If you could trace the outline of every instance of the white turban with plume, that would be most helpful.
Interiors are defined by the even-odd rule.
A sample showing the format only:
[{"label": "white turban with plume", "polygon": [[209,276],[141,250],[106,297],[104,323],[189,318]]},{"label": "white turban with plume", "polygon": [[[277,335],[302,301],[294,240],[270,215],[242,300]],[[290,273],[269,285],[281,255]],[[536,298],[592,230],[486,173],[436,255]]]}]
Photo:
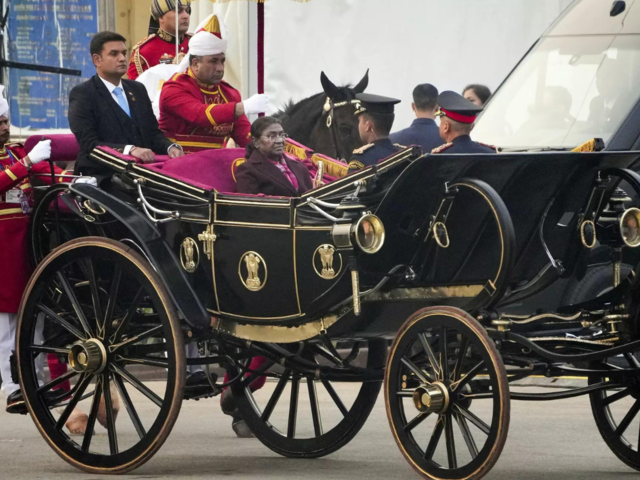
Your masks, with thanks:
[{"label": "white turban with plume", "polygon": [[189,51],[180,64],[178,71],[183,72],[187,70],[189,66],[190,55],[203,56],[226,53],[228,45],[226,24],[215,14],[211,14],[199,24],[194,35],[189,42]]},{"label": "white turban with plume", "polygon": [[2,85],[0,85],[0,118],[1,116],[8,117],[9,115],[9,105],[7,99],[5,99],[4,94],[5,87]]}]

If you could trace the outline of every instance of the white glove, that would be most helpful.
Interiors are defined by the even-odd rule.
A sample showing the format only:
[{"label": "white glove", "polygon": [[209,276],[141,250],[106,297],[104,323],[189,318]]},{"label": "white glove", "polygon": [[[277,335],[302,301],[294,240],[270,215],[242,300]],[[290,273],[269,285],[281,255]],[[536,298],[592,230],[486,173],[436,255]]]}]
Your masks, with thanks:
[{"label": "white glove", "polygon": [[29,159],[34,166],[42,161],[49,159],[51,155],[51,140],[43,140],[38,143],[28,154]]},{"label": "white glove", "polygon": [[98,185],[97,179],[94,177],[88,176],[86,177],[80,177],[75,179],[73,183],[76,184],[86,184],[91,185],[97,187]]},{"label": "white glove", "polygon": [[264,113],[268,110],[269,106],[269,97],[265,94],[256,94],[251,97],[243,102],[245,113],[247,115],[257,114],[260,113]]}]

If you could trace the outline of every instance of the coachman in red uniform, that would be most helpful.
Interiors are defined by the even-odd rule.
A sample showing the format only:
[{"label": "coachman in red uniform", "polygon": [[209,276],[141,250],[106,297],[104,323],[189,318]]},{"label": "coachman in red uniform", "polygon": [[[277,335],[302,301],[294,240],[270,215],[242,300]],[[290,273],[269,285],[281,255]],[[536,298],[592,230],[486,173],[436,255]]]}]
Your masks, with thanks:
[{"label": "coachman in red uniform", "polygon": [[190,43],[190,56],[181,62],[179,72],[163,85],[160,96],[160,127],[167,137],[179,144],[187,151],[225,147],[229,139],[233,138],[237,146],[244,147],[249,142],[251,125],[246,115],[266,112],[268,105],[267,95],[256,95],[243,102],[239,91],[223,80],[227,45],[225,24],[215,15],[210,15],[198,28]]},{"label": "coachman in red uniform", "polygon": [[[127,75],[130,80],[134,80],[146,70],[159,64],[178,64],[189,51],[189,42],[192,35],[187,33],[189,25],[191,10],[190,4],[192,0],[179,0],[178,15],[177,20],[174,0],[153,0],[151,7],[151,17],[159,23],[159,31],[148,36],[133,47]],[[179,36],[178,58],[176,60],[176,22]]]}]

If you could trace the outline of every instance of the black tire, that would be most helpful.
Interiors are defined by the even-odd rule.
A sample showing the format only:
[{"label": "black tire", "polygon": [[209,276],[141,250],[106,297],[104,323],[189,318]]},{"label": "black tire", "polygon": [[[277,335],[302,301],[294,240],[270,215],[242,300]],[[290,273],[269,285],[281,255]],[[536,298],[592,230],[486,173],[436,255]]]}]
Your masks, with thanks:
[{"label": "black tire", "polygon": [[385,395],[387,414],[395,440],[405,458],[420,475],[429,479],[480,479],[489,472],[500,456],[508,433],[510,405],[509,390],[505,368],[492,340],[481,325],[462,310],[450,307],[431,307],[419,311],[407,320],[398,333],[391,348],[385,375]]},{"label": "black tire", "polygon": [[[363,426],[374,406],[382,385],[382,381],[373,381],[361,383],[356,397],[349,408],[342,395],[341,386],[355,384],[351,382],[317,381],[313,378],[292,370],[269,369],[265,372],[280,378],[272,396],[259,391],[252,393],[249,387],[236,383],[231,388],[240,414],[256,437],[265,445],[275,452],[286,457],[297,458],[318,458],[335,452],[350,442]],[[367,369],[383,369],[386,357],[387,341],[378,339],[360,343],[368,347],[367,362]],[[341,416],[333,415],[341,420],[325,432],[319,404],[316,386],[328,395],[333,402],[332,408],[340,410]],[[319,359],[313,345],[303,344],[299,349],[297,344],[287,348],[293,348],[307,360],[317,363]],[[304,417],[298,410],[300,398],[308,389],[310,416]],[[290,412],[285,422],[274,420],[273,410],[284,407],[284,412]],[[239,374],[236,368],[228,370],[230,379]],[[296,391],[300,394],[281,395],[287,387],[290,392]],[[256,397],[263,395],[262,400]],[[269,409],[268,415],[263,413]]]},{"label": "black tire", "polygon": [[[152,266],[133,250],[115,241],[94,236],[70,241],[56,249],[41,262],[27,286],[19,314],[17,352],[21,387],[29,411],[40,433],[56,453],[71,465],[89,473],[118,474],[129,472],[148,461],[164,443],[176,420],[181,407],[186,367],[181,327],[169,296]],[[89,420],[86,433],[78,442],[66,433],[64,425],[75,406],[88,399]],[[37,363],[44,355],[54,355],[69,365],[66,373],[54,380],[38,379]],[[113,406],[120,398],[124,406],[117,428],[117,409]],[[64,393],[57,389],[64,380],[71,380],[72,388]],[[96,419],[106,428],[106,435],[91,435],[99,430]],[[145,372],[153,373],[154,383],[150,383]],[[143,343],[148,337],[157,341],[151,345]]]},{"label": "black tire", "polygon": [[[604,441],[611,450],[620,460],[633,469],[640,471],[640,425],[638,421],[640,409],[640,375],[631,373],[622,378],[622,387],[608,390],[602,390],[590,393],[590,399],[593,415],[598,429]],[[640,352],[624,353],[624,360],[618,356],[615,360],[624,361],[624,366],[618,361],[614,363],[612,358],[604,363],[613,369],[627,368],[640,369],[640,363],[637,358]],[[604,381],[606,377],[602,375],[590,375],[588,384],[596,384]],[[602,364],[594,364],[593,368],[602,368]]]},{"label": "black tire", "polygon": [[[563,305],[572,305],[584,302],[595,298],[605,293],[613,288],[613,265],[599,265],[601,266],[590,267],[581,281],[577,282],[572,282],[564,296]],[[632,266],[625,264],[621,264],[621,279],[626,278],[633,270]]]}]

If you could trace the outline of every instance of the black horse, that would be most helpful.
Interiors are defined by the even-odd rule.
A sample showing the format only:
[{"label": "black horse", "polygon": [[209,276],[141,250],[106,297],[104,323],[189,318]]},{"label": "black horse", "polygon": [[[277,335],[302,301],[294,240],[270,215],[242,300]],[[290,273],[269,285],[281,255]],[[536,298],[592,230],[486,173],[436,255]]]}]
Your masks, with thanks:
[{"label": "black horse", "polygon": [[355,87],[348,86],[339,87],[333,84],[322,71],[321,76],[321,81],[324,91],[296,103],[291,102],[275,116],[281,120],[284,129],[294,140],[318,152],[334,158],[348,160],[352,151],[362,145],[358,130],[358,118],[354,115],[356,94],[364,92],[369,82],[368,71]]}]

